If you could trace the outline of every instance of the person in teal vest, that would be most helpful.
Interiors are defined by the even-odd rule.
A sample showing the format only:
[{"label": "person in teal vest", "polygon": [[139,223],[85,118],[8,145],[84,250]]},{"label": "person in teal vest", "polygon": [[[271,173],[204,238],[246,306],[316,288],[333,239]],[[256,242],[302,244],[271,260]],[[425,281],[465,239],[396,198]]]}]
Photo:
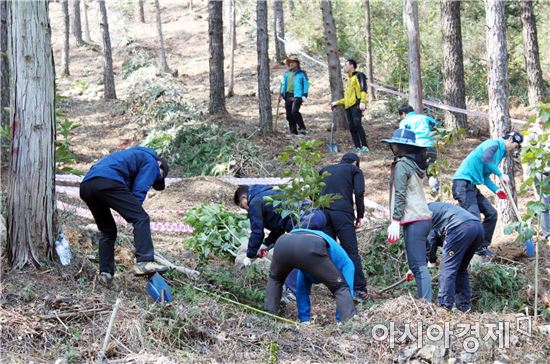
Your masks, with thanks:
[{"label": "person in teal vest", "polygon": [[296,135],[301,134],[305,135],[307,132],[300,110],[301,105],[306,102],[308,96],[309,84],[306,72],[301,69],[300,65],[300,61],[297,55],[290,55],[285,61],[285,62],[289,69],[284,75],[278,100],[285,100],[286,117],[289,124],[289,132]]},{"label": "person in teal vest", "polygon": [[434,164],[437,158],[437,152],[434,141],[432,137],[432,131],[438,124],[436,120],[427,115],[417,114],[409,104],[405,104],[398,108],[398,111],[400,119],[399,128],[406,128],[411,130],[415,133],[417,144],[426,147],[426,151],[428,170],[427,169],[428,183],[432,190],[437,193],[439,189],[439,183],[437,177],[429,172],[429,167]]},{"label": "person in teal vest", "polygon": [[484,184],[501,199],[508,199],[507,194],[492,181],[490,177],[493,173],[500,179],[501,183],[509,183],[510,178],[500,170],[498,166],[508,153],[519,150],[524,137],[518,132],[512,131],[505,134],[504,138],[486,140],[474,149],[469,154],[462,162],[453,177],[452,186],[452,194],[454,199],[458,201],[459,205],[477,217],[483,214],[484,242],[478,251],[477,255],[486,256],[492,254],[488,247],[491,243],[497,220],[498,215],[496,210],[489,201],[478,189],[478,185]]}]

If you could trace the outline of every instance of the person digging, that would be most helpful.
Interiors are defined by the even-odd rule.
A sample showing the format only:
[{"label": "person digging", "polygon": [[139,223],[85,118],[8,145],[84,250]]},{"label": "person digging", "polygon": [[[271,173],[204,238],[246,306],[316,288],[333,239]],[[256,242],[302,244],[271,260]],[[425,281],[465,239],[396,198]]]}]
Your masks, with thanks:
[{"label": "person digging", "polygon": [[[290,217],[283,218],[280,213],[276,211],[271,204],[267,203],[263,197],[270,196],[281,193],[268,185],[254,185],[250,186],[239,186],[235,192],[234,197],[234,203],[247,211],[250,222],[251,233],[249,238],[246,256],[241,266],[245,267],[250,265],[255,258],[263,258],[274,245],[278,238],[284,234],[294,229],[295,224]],[[326,223],[326,218],[323,212],[319,210],[314,210],[310,220],[310,216],[305,216],[302,220],[302,225],[312,229],[322,230]],[[293,271],[288,277],[284,285],[294,294],[296,290],[297,271]],[[265,229],[271,231],[264,241],[265,234]],[[261,249],[262,243],[265,247]]]},{"label": "person digging", "polygon": [[111,284],[115,271],[115,243],[117,236],[117,227],[110,209],[114,210],[128,222],[132,224],[133,229],[136,263],[134,270],[135,275],[146,275],[165,271],[169,268],[154,261],[154,251],[150,228],[150,219],[142,205],[150,188],[160,191],[165,190],[165,179],[170,171],[166,160],[158,157],[155,151],[149,148],[139,146],[115,152],[103,158],[93,165],[84,178],[80,186],[80,196],[89,208],[100,232],[99,247],[99,281],[107,285]]},{"label": "person digging", "polygon": [[495,174],[502,183],[510,183],[510,178],[500,170],[498,166],[508,153],[519,150],[523,141],[523,136],[514,130],[505,134],[504,138],[490,139],[485,141],[472,150],[462,162],[452,179],[452,194],[454,199],[458,201],[459,205],[477,217],[483,214],[484,242],[476,254],[486,257],[493,254],[489,249],[497,222],[498,214],[496,210],[485,196],[481,194],[477,186],[484,183],[500,199],[507,199],[508,195],[491,180],[490,175]]},{"label": "person digging", "polygon": [[432,213],[432,230],[428,238],[428,246],[434,249],[443,241],[442,246],[443,250],[440,267],[438,305],[450,310],[456,305],[457,310],[468,313],[471,309],[471,292],[468,269],[470,261],[479,247],[483,244],[484,232],[478,216],[472,214],[459,206],[441,202],[432,202],[427,205]]},{"label": "person digging", "polygon": [[353,296],[354,265],[343,249],[334,239],[320,231],[304,229],[296,229],[280,237],[275,245],[265,296],[264,307],[267,312],[278,315],[281,300],[283,284],[291,271],[299,269],[296,296],[299,321],[305,324],[310,324],[310,294],[312,284],[323,283],[331,292],[335,299],[337,308],[336,315],[337,320],[344,322],[354,316],[356,312]]}]

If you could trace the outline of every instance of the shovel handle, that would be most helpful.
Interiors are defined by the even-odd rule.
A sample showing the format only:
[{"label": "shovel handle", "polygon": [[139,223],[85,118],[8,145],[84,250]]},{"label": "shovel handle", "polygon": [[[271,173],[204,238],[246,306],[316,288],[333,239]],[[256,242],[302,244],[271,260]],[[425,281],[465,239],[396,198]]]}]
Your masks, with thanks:
[{"label": "shovel handle", "polygon": [[522,219],[517,206],[514,199],[510,189],[507,183],[501,181],[501,185],[504,189],[506,193],[507,194],[513,209],[519,221],[522,222]]}]

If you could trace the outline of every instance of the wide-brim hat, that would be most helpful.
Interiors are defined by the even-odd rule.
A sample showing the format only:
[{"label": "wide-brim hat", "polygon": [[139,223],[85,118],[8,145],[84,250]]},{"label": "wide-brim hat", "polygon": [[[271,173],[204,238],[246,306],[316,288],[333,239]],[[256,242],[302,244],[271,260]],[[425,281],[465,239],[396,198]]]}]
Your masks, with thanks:
[{"label": "wide-brim hat", "polygon": [[300,60],[297,54],[291,54],[285,59],[285,63],[288,67],[290,62],[298,62],[296,63],[300,64]]},{"label": "wide-brim hat", "polygon": [[163,171],[163,175],[158,179],[155,181],[152,187],[157,191],[161,191],[165,189],[165,180],[168,175],[169,171],[169,166],[167,161],[163,158],[158,158],[158,160],[161,164],[160,167]]},{"label": "wide-brim hat", "polygon": [[390,144],[397,144],[408,145],[417,147],[421,148],[425,148],[425,146],[420,145],[416,143],[416,135],[412,130],[404,128],[396,129],[391,139],[384,139],[380,142]]}]

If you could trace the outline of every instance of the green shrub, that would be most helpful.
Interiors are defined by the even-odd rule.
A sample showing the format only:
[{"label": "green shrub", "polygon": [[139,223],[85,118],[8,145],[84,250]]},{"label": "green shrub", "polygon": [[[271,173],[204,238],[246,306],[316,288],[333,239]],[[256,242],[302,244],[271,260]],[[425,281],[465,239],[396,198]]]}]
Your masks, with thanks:
[{"label": "green shrub", "polygon": [[181,128],[172,143],[172,154],[168,156],[172,163],[184,167],[183,176],[220,175],[232,172],[247,175],[264,175],[268,173],[257,169],[261,166],[257,148],[246,138],[236,132],[214,125],[201,124],[203,125],[187,126]]},{"label": "green shrub", "polygon": [[495,311],[502,312],[509,311],[516,312],[522,310],[527,303],[527,297],[523,294],[522,289],[527,283],[524,274],[520,268],[493,263],[494,264],[484,264],[474,265],[471,270],[471,277],[473,297],[473,305],[479,311]]},{"label": "green shrub", "polygon": [[222,204],[204,204],[188,211],[185,216],[184,221],[193,227],[193,232],[192,236],[185,240],[185,244],[202,259],[206,259],[212,254],[216,256],[228,259],[235,257],[241,244],[247,242],[248,239],[249,221],[246,215],[233,212],[225,211]]},{"label": "green shrub", "polygon": [[370,285],[376,286],[380,288],[386,287],[402,278],[408,270],[403,239],[401,239],[394,244],[388,244],[386,234],[386,228],[381,229],[370,233],[368,237],[366,246],[361,248],[360,252],[362,257],[364,271]]},{"label": "green shrub", "polygon": [[213,266],[206,268],[201,274],[203,278],[217,291],[227,296],[240,302],[252,305],[258,307],[262,307],[265,295],[265,290],[267,283],[268,271],[253,265],[245,269],[236,272],[233,267]]}]

